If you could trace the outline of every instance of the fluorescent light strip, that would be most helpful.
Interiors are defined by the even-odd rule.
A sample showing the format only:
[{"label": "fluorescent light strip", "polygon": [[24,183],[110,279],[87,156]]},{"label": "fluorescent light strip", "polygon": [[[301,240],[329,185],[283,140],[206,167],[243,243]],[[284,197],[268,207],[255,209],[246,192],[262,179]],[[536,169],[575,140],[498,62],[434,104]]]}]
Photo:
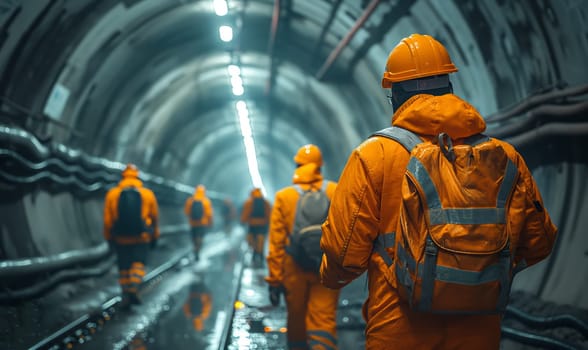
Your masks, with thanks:
[{"label": "fluorescent light strip", "polygon": [[233,94],[236,96],[242,96],[244,92],[244,90],[243,86],[234,86],[232,89]]},{"label": "fluorescent light strip", "polygon": [[243,83],[242,80],[240,76],[240,69],[238,66],[234,65],[229,65],[227,69],[231,78],[230,79],[232,87],[232,91],[235,96],[239,96],[243,95],[244,91]]},{"label": "fluorescent light strip", "polygon": [[240,74],[240,68],[236,65],[231,65],[233,64],[229,65],[227,69],[228,69],[229,74],[231,77],[234,76],[239,76]]},{"label": "fluorescent light strip", "polygon": [[258,162],[257,162],[255,145],[250,124],[249,113],[246,103],[240,99],[236,104],[237,113],[239,117],[239,124],[243,138],[243,141],[247,158],[249,171],[253,186],[261,189],[264,194],[265,190],[259,171]]}]

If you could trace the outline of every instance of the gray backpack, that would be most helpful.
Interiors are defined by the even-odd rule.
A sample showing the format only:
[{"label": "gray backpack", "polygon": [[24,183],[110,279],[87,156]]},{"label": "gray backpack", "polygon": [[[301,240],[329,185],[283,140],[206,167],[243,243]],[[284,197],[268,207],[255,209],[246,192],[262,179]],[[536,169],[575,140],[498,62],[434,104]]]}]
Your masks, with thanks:
[{"label": "gray backpack", "polygon": [[299,186],[295,186],[300,195],[297,205],[294,226],[290,239],[290,244],[287,248],[287,252],[291,255],[298,265],[304,270],[318,273],[319,271],[323,253],[320,248],[320,241],[322,234],[321,226],[327,217],[330,201],[326,194],[326,189],[329,181],[324,180],[321,190],[315,191],[304,191]]}]

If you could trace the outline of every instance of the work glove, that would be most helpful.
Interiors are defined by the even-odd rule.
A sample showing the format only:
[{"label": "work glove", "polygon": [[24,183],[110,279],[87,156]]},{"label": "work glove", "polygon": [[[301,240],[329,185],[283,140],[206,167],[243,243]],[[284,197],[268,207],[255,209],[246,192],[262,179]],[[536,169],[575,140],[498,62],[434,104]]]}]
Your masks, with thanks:
[{"label": "work glove", "polygon": [[157,245],[157,239],[152,239],[150,242],[150,247],[151,249],[155,249]]},{"label": "work glove", "polygon": [[281,286],[271,286],[270,284],[269,289],[269,296],[270,302],[272,306],[278,306],[280,302],[280,295],[284,292],[284,288]]}]

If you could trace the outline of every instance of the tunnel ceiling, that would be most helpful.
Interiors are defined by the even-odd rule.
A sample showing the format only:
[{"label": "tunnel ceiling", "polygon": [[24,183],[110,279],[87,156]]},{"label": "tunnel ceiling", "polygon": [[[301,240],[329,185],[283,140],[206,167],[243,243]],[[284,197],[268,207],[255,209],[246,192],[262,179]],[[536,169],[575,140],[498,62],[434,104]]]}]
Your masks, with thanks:
[{"label": "tunnel ceiling", "polygon": [[[211,0],[201,1],[95,1],[87,0],[55,2],[45,0],[24,8],[16,1],[3,2],[0,11],[0,23],[5,27],[1,60],[4,95],[40,115],[54,86],[61,85],[71,93],[61,114],[50,117],[61,122],[38,125],[26,120],[21,123],[40,134],[99,156],[125,162],[132,161],[152,172],[191,184],[204,182],[217,189],[232,179],[234,192],[250,183],[234,102],[241,99],[247,102],[261,171],[268,188],[274,190],[290,182],[292,154],[302,143],[318,143],[325,155],[327,176],[336,179],[351,149],[373,131],[388,125],[392,111],[378,82],[391,45],[413,32],[431,33],[446,45],[461,72],[453,77],[456,93],[469,100],[484,114],[493,113],[547,87],[584,83],[583,56],[588,50],[586,28],[575,37],[558,37],[556,28],[570,33],[581,26],[586,8],[580,2],[530,1],[512,3],[507,1],[392,1],[322,0],[228,1],[228,15],[216,16]],[[228,64],[239,65],[245,93],[239,97],[232,95]],[[232,42],[219,41],[218,26],[231,25],[235,33]],[[35,95],[22,87],[35,84]],[[580,63],[561,67],[564,60]],[[50,52],[41,56],[32,52]]]}]

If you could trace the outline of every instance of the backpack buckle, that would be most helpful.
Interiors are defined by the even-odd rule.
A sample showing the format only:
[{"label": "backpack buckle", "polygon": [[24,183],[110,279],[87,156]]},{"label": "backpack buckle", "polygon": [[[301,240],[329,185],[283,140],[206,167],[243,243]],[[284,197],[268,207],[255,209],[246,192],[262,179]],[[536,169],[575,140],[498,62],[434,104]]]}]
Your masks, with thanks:
[{"label": "backpack buckle", "polygon": [[455,162],[456,156],[454,152],[453,145],[451,138],[445,133],[440,133],[438,136],[438,144],[446,158],[451,162]]},{"label": "backpack buckle", "polygon": [[428,236],[426,240],[425,249],[425,253],[426,255],[435,256],[438,254],[438,249],[436,245],[429,236]]}]

